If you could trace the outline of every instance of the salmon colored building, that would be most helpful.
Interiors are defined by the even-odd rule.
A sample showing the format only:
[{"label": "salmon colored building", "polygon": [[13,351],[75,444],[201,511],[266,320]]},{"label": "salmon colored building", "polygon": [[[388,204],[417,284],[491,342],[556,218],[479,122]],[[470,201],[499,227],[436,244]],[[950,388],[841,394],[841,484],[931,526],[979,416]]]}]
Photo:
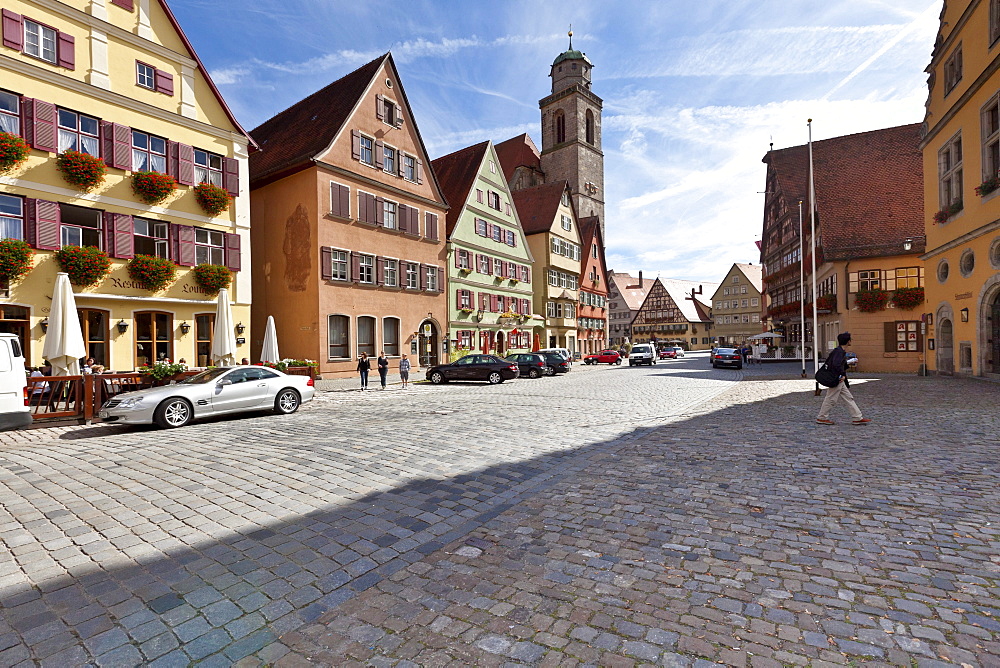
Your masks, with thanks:
[{"label": "salmon colored building", "polygon": [[608,304],[609,282],[605,259],[603,235],[599,219],[596,215],[579,219],[582,263],[579,283],[578,330],[577,338],[582,355],[594,354],[608,347]]},{"label": "salmon colored building", "polygon": [[[254,270],[255,332],[262,332],[268,314],[275,318],[281,356],[316,360],[324,378],[354,375],[360,353],[374,356],[385,350],[394,370],[402,354],[409,354],[414,367],[435,364],[446,357],[448,346],[444,227],[447,204],[434,175],[392,57],[387,53],[290,107],[250,132],[262,149],[250,158],[251,200],[259,207],[254,222],[260,226],[250,240],[256,252]],[[257,355],[263,342],[258,333],[253,350]]]}]

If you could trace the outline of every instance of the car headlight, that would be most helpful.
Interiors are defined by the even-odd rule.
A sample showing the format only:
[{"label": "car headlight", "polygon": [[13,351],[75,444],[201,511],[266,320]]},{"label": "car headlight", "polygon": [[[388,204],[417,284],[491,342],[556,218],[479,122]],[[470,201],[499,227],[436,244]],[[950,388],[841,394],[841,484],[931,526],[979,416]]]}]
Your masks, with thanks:
[{"label": "car headlight", "polygon": [[119,402],[118,408],[125,409],[129,409],[136,408],[140,405],[144,398],[145,397],[134,397],[132,398],[123,399],[120,404]]}]

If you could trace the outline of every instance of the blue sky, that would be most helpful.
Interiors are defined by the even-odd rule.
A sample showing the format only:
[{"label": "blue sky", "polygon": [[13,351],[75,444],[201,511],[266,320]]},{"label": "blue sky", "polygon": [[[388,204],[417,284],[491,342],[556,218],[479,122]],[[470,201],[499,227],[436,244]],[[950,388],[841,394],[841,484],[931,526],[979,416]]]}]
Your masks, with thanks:
[{"label": "blue sky", "polygon": [[171,0],[172,7],[239,120],[248,129],[387,50],[392,50],[418,126],[432,158],[486,139],[498,142],[527,131],[540,146],[538,100],[550,92],[549,65],[567,46],[567,24],[574,24],[574,45],[594,61],[593,90],[604,99],[603,135],[608,263],[615,270],[694,280],[719,281],[733,262],[758,262],[754,240],[760,236],[765,169],[761,160],[771,141],[779,148],[807,143],[807,119],[812,117],[814,140],[923,120],[926,73],[942,0],[715,0],[662,2],[630,0],[520,1],[249,0],[241,4],[190,0]]}]

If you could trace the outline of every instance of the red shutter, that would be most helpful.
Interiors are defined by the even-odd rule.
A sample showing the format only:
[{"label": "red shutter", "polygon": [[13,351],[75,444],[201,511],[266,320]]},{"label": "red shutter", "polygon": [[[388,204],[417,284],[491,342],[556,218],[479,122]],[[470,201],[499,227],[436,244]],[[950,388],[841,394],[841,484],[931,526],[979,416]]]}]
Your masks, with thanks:
[{"label": "red shutter", "polygon": [[118,124],[113,124],[113,166],[119,169],[130,170],[132,166],[131,161],[131,137],[132,133],[130,127]]},{"label": "red shutter", "polygon": [[397,159],[398,163],[397,168],[397,176],[404,177],[405,172],[404,167],[404,159],[406,154],[400,151],[397,151]]},{"label": "red shutter", "polygon": [[415,236],[420,236],[419,221],[419,212],[417,208],[411,207],[409,210],[409,218],[410,216],[409,226],[411,233]]},{"label": "red shutter", "polygon": [[60,207],[58,203],[44,200],[28,200],[34,204],[29,208],[29,214],[34,220],[29,220],[29,224],[33,229],[33,238],[35,247],[44,250],[58,250],[61,246],[61,235],[60,231],[61,223]]},{"label": "red shutter", "polygon": [[232,158],[223,158],[224,182],[227,192],[232,196],[238,196],[239,192],[239,163],[238,159]]},{"label": "red shutter", "polygon": [[331,182],[330,187],[330,196],[331,200],[330,205],[330,214],[339,217],[346,217],[343,211],[341,201],[341,185]]},{"label": "red shutter", "polygon": [[376,140],[374,149],[375,153],[374,158],[375,166],[379,169],[383,169],[384,149],[384,143],[380,140]]},{"label": "red shutter", "polygon": [[374,219],[374,223],[380,226],[384,226],[384,198],[380,197],[375,197],[374,212],[375,214]]},{"label": "red shutter", "polygon": [[404,124],[404,120],[401,107],[397,105],[396,108],[396,119],[395,128],[402,128]]},{"label": "red shutter", "polygon": [[112,218],[111,222],[113,226],[110,236],[111,242],[108,247],[114,257],[118,258],[127,259],[134,257],[134,222],[132,216],[121,214],[112,214]]},{"label": "red shutter", "polygon": [[352,158],[355,160],[360,160],[361,152],[361,146],[360,142],[361,138],[360,132],[356,130],[351,130],[352,144]]},{"label": "red shutter", "polygon": [[338,185],[341,216],[345,218],[350,218],[350,206],[349,197],[350,189],[346,186]]},{"label": "red shutter", "polygon": [[376,116],[377,120],[384,120],[384,97],[380,94],[376,94]]},{"label": "red shutter", "polygon": [[178,143],[176,144],[177,158],[177,180],[179,184],[184,185],[191,186],[195,185],[194,158],[194,150],[192,146]]},{"label": "red shutter", "polygon": [[225,233],[225,265],[232,271],[241,271],[241,239],[239,233]]},{"label": "red shutter", "polygon": [[489,308],[490,312],[497,312],[497,295],[493,294],[489,294]]},{"label": "red shutter", "polygon": [[426,235],[429,239],[438,240],[438,216],[430,212],[425,212],[425,223]]},{"label": "red shutter", "polygon": [[75,38],[70,34],[58,32],[58,45],[57,50],[59,66],[71,70],[75,70]]},{"label": "red shutter", "polygon": [[195,231],[194,227],[185,225],[174,226],[176,252],[175,256],[177,264],[184,266],[194,266],[196,261],[195,244]]},{"label": "red shutter", "polygon": [[485,311],[487,310],[488,304],[488,293],[479,293],[479,309]]},{"label": "red shutter", "polygon": [[58,145],[56,123],[56,108],[54,104],[35,99],[24,98],[27,124],[25,128],[27,141],[32,147],[40,150],[54,153],[58,151]]},{"label": "red shutter", "polygon": [[118,6],[123,8],[129,11],[133,11],[133,0],[111,0],[111,3]]},{"label": "red shutter", "polygon": [[352,251],[350,254],[351,258],[351,273],[350,280],[356,283],[360,282],[360,255],[357,253]]},{"label": "red shutter", "polygon": [[156,91],[165,94],[172,97],[174,93],[174,80],[172,74],[156,69],[154,78]]},{"label": "red shutter", "polygon": [[385,261],[383,257],[376,256],[375,261],[375,274],[376,285],[382,286],[384,282],[384,265]]},{"label": "red shutter", "polygon": [[332,280],[332,249],[329,247],[321,247],[321,276],[323,280]]},{"label": "red shutter", "polygon": [[[107,167],[114,167],[114,124],[108,121],[100,121],[100,131],[101,155]],[[175,165],[175,160],[171,157],[173,156],[172,149],[173,142],[168,142],[167,153],[167,162],[168,174],[176,178],[176,171],[171,171]]]},{"label": "red shutter", "polygon": [[526,283],[531,283],[532,276],[531,267],[525,265],[524,270],[524,279]]},{"label": "red shutter", "polygon": [[463,250],[456,249],[454,253],[454,264],[456,268],[461,268],[460,257]]},{"label": "red shutter", "polygon": [[365,193],[358,191],[358,220],[364,223],[367,219],[367,207],[366,202],[367,202]]},{"label": "red shutter", "polygon": [[[416,160],[416,177],[418,185],[423,183],[423,164],[421,160]],[[401,125],[401,119],[400,122]]]},{"label": "red shutter", "polygon": [[420,289],[426,292],[427,288],[427,270],[429,268],[425,265],[420,265],[419,270],[419,281]]},{"label": "red shutter", "polygon": [[23,21],[21,15],[15,13],[7,9],[2,9],[3,46],[21,51],[23,47]]}]

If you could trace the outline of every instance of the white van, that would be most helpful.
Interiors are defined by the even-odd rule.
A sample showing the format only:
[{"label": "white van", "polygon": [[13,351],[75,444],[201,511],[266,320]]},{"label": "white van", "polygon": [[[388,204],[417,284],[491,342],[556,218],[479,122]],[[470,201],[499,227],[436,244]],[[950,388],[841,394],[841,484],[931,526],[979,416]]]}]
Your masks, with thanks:
[{"label": "white van", "polygon": [[646,364],[651,366],[657,364],[658,354],[655,347],[651,344],[636,344],[632,346],[629,355],[629,365],[632,366]]},{"label": "white van", "polygon": [[0,431],[19,429],[31,424],[32,418],[26,399],[25,390],[26,386],[25,361],[19,339],[15,334],[0,334]]},{"label": "white van", "polygon": [[561,355],[568,362],[572,365],[573,359],[573,355],[568,349],[564,348],[546,348],[535,352],[544,353],[553,353]]}]

